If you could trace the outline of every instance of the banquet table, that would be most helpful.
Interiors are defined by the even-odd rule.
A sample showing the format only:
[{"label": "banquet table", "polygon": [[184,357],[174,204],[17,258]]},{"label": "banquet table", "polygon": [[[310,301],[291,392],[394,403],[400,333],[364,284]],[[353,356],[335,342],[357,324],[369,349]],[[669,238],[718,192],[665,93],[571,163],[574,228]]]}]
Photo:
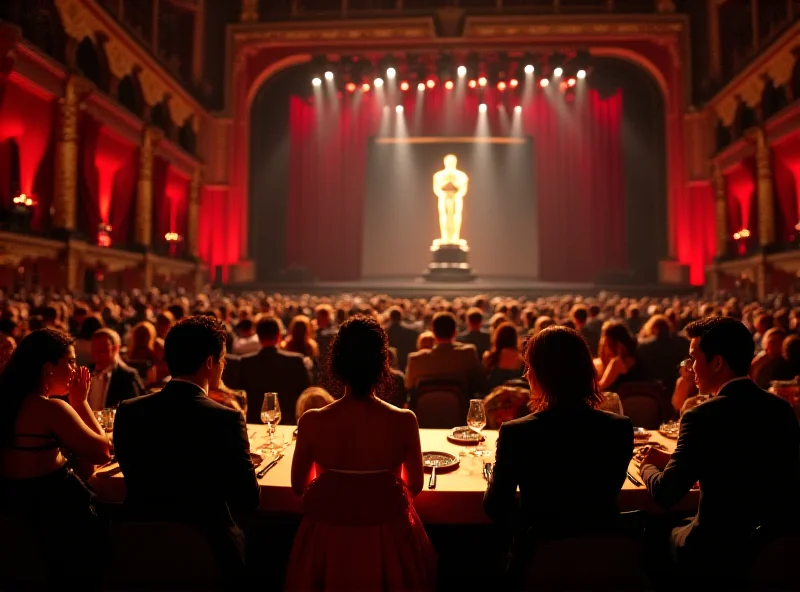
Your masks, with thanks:
[{"label": "banquet table", "polygon": [[[413,501],[421,520],[427,524],[477,524],[490,522],[481,508],[486,484],[482,471],[484,461],[493,461],[498,431],[485,430],[486,446],[492,455],[485,457],[464,456],[460,458],[460,466],[452,472],[437,472],[437,487],[432,490],[427,488],[428,479],[426,474],[425,488]],[[286,444],[281,461],[259,481],[261,488],[260,510],[268,512],[302,513],[302,502],[291,490],[290,472],[294,447],[292,436],[295,426],[278,426],[277,429]],[[117,467],[104,467],[91,478],[90,484],[98,494],[101,501],[112,503],[123,502],[125,495],[124,477]],[[620,511],[641,510],[652,512],[662,511],[654,502],[644,486],[637,486],[626,479],[618,499]],[[421,429],[420,436],[423,451],[449,452],[457,456],[464,447],[447,441],[449,430]],[[252,451],[265,456],[261,468],[270,460],[269,456],[259,450],[266,438],[266,426],[253,424],[247,426]],[[699,493],[693,489],[678,505],[679,510],[691,510],[696,508]],[[671,452],[675,446],[675,441],[662,436],[657,432],[651,432],[653,442],[661,443]],[[640,481],[638,471],[632,460],[630,467],[631,474]]]}]

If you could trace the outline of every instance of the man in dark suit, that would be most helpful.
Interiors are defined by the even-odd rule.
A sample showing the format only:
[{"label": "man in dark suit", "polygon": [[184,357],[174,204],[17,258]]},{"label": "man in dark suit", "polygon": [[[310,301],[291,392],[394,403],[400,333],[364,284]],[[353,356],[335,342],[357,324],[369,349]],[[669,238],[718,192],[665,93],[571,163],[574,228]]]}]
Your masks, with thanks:
[{"label": "man in dark suit", "polygon": [[90,369],[92,373],[92,381],[88,400],[93,411],[97,411],[107,408],[115,408],[123,401],[141,396],[145,393],[145,386],[137,371],[124,363],[119,357],[121,342],[119,334],[112,329],[104,328],[95,332],[92,337],[92,356],[94,363]]},{"label": "man in dark suit", "polygon": [[659,380],[664,386],[667,397],[671,398],[679,374],[678,365],[689,356],[689,340],[684,337],[673,332],[670,322],[664,315],[655,315],[648,320],[645,326],[645,331],[649,335],[640,340],[637,349],[637,355],[644,369],[646,376],[652,379]]},{"label": "man in dark suit", "polygon": [[483,360],[483,354],[491,348],[491,335],[486,331],[482,331],[483,315],[481,309],[474,307],[468,310],[467,317],[468,330],[458,335],[456,341],[460,343],[469,344],[475,346],[479,360]]},{"label": "man in dark suit", "polygon": [[590,322],[589,315],[589,309],[583,304],[575,304],[570,312],[570,316],[575,326],[575,329],[586,342],[593,357],[597,357],[598,350],[601,333],[602,323],[596,322]]},{"label": "man in dark suit", "polygon": [[388,337],[389,345],[397,349],[398,365],[401,370],[406,368],[408,356],[416,350],[416,344],[419,333],[414,329],[403,324],[403,313],[401,309],[395,306],[390,308],[388,312],[389,321],[386,327],[386,332]]},{"label": "man in dark suit", "polygon": [[481,365],[478,359],[475,347],[469,344],[459,344],[454,341],[457,327],[455,316],[448,312],[440,312],[435,315],[432,322],[432,327],[436,343],[433,349],[416,352],[409,355],[405,379],[406,389],[416,389],[423,380],[457,380],[464,386],[465,401],[476,396],[482,397],[487,391],[487,381]]},{"label": "man in dark suit", "polygon": [[679,576],[696,582],[702,578],[735,577],[735,568],[744,562],[748,539],[757,527],[789,522],[796,497],[800,428],[789,403],[757,387],[747,376],[755,346],[748,330],[739,320],[723,317],[710,317],[691,323],[686,329],[690,342],[691,369],[700,392],[714,395],[711,399],[686,412],[682,417],[679,440],[672,456],[653,448],[642,462],[641,475],[654,500],[663,507],[674,506],[699,480],[701,490],[698,511],[688,524],[672,530],[670,543]]},{"label": "man in dark suit", "polygon": [[244,570],[243,537],[229,512],[252,512],[259,506],[260,494],[251,457],[245,421],[241,413],[214,402],[207,396],[209,389],[218,389],[225,360],[226,330],[219,320],[205,316],[195,316],[181,321],[170,330],[165,341],[165,358],[172,378],[160,392],[124,402],[118,409],[115,425],[115,451],[125,478],[127,491],[126,504],[132,517],[185,522],[199,527],[206,532],[228,584],[240,583]]},{"label": "man in dark suit", "polygon": [[261,406],[266,392],[277,392],[282,414],[281,423],[285,425],[296,425],[295,410],[297,400],[302,392],[312,384],[306,359],[300,354],[281,350],[277,347],[281,338],[281,323],[272,316],[258,321],[256,329],[262,349],[257,353],[244,356],[239,360],[236,374],[225,378],[230,388],[241,389],[247,391],[248,407],[248,423],[260,423]]}]

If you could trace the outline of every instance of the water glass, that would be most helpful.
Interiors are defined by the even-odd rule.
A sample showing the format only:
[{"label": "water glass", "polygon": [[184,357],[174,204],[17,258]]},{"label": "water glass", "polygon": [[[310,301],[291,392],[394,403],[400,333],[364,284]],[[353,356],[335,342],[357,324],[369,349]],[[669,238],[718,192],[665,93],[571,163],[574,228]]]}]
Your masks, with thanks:
[{"label": "water glass", "polygon": [[275,437],[276,426],[280,422],[281,416],[280,403],[279,405],[278,393],[272,392],[264,393],[264,399],[262,404],[260,416],[263,423],[267,424],[268,428],[268,436],[267,441],[262,450],[270,451],[280,447],[282,443]]},{"label": "water glass", "polygon": [[[483,400],[479,399],[471,399],[467,419],[467,423],[468,427],[477,433],[480,438],[482,429],[485,428],[487,421]],[[482,456],[487,452],[483,444],[483,440],[479,439],[477,447],[474,452],[475,456]]]}]

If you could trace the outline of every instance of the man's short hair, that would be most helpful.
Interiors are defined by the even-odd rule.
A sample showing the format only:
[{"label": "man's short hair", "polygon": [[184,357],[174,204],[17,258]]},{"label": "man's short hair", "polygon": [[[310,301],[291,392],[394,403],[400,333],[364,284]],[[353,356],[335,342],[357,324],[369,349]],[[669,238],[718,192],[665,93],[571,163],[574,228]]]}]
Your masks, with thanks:
[{"label": "man's short hair", "polygon": [[121,338],[119,334],[114,330],[106,327],[99,329],[92,334],[92,339],[96,338],[101,337],[105,338],[111,342],[113,346],[121,346]]},{"label": "man's short hair", "polygon": [[483,314],[481,309],[476,307],[471,307],[467,312],[466,316],[467,320],[471,325],[480,324],[483,322]]},{"label": "man's short hair", "polygon": [[700,338],[699,346],[709,363],[715,356],[720,356],[727,365],[736,376],[747,376],[755,351],[755,344],[749,331],[745,325],[738,320],[728,317],[706,317],[686,325],[686,334],[691,338]]},{"label": "man's short hair", "polygon": [[164,353],[168,368],[172,377],[189,376],[196,374],[210,356],[217,360],[223,357],[227,336],[224,324],[216,318],[204,315],[198,315],[181,320],[172,327],[165,338]]},{"label": "man's short hair", "polygon": [[273,341],[278,339],[281,335],[283,331],[283,328],[280,320],[274,317],[267,317],[260,320],[256,325],[256,332],[260,341]]},{"label": "man's short hair", "polygon": [[432,330],[436,338],[441,339],[451,339],[456,335],[457,324],[455,316],[449,312],[439,312],[434,315],[431,325]]},{"label": "man's short hair", "polygon": [[577,322],[584,323],[587,321],[589,312],[586,306],[581,304],[577,304],[572,307],[571,313],[571,317],[577,321]]},{"label": "man's short hair", "polygon": [[393,323],[400,323],[403,318],[403,312],[398,306],[394,306],[389,308],[388,312],[388,316],[389,320]]},{"label": "man's short hair", "polygon": [[249,319],[243,319],[239,321],[236,327],[237,331],[249,331],[253,329],[253,321]]}]

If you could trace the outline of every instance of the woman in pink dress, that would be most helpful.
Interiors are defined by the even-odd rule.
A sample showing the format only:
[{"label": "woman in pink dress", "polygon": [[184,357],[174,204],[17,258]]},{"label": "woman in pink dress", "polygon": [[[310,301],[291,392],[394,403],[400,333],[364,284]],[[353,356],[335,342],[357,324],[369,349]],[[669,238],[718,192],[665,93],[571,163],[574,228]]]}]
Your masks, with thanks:
[{"label": "woman in pink dress", "polygon": [[323,408],[306,412],[298,423],[298,434],[292,466],[292,486],[297,495],[303,497],[304,518],[294,542],[286,579],[286,590],[432,590],[435,586],[435,556],[423,526],[413,507],[412,498],[423,488],[423,469],[418,424],[413,412],[396,408],[376,396],[390,377],[388,339],[375,319],[357,315],[342,325],[331,346],[330,367],[332,374],[343,384],[345,396]]}]

